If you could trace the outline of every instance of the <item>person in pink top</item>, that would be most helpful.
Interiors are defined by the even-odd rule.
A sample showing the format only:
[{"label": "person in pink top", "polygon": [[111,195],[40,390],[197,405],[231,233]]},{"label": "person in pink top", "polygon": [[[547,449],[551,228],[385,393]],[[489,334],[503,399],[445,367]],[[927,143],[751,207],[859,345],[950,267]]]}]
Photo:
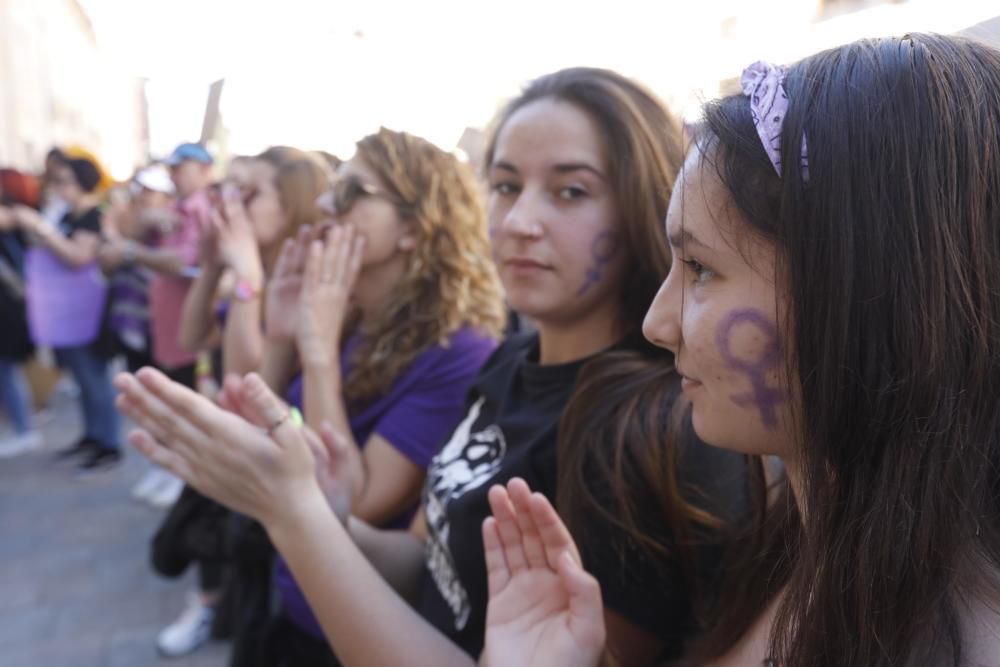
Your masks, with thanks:
[{"label": "person in pink top", "polygon": [[184,301],[198,267],[201,233],[211,221],[211,205],[208,189],[212,182],[212,156],[200,145],[187,143],[179,145],[166,161],[177,192],[176,217],[162,235],[158,249],[153,252],[161,256],[172,255],[169,270],[158,270],[152,281],[150,289],[150,301],[153,353],[155,363],[178,381],[190,387],[194,387],[194,375],[195,355],[183,349],[179,343],[179,326]]}]

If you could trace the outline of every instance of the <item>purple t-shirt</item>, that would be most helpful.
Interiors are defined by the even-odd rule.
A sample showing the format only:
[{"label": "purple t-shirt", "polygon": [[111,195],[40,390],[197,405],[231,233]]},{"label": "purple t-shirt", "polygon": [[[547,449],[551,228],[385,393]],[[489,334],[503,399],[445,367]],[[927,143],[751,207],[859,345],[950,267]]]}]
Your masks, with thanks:
[{"label": "purple t-shirt", "polygon": [[[393,384],[387,394],[348,415],[354,441],[363,447],[372,434],[378,434],[419,467],[425,470],[443,441],[463,415],[466,395],[480,369],[496,346],[496,341],[466,326],[452,334],[447,347],[435,345],[418,356]],[[276,584],[282,599],[285,613],[298,625],[320,639],[324,634],[284,561],[279,556],[275,569]],[[342,375],[349,373],[349,360],[361,339],[352,336],[344,347],[341,358]],[[286,395],[288,402],[302,409],[302,377],[293,381]],[[404,527],[414,512],[412,506],[382,527]]]}]

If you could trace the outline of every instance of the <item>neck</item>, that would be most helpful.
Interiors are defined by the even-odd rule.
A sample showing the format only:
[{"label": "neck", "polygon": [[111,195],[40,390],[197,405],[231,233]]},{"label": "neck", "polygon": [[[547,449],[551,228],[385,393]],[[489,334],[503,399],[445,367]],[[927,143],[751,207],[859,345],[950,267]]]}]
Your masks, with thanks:
[{"label": "neck", "polygon": [[622,336],[621,318],[618,305],[609,301],[586,315],[583,319],[570,322],[548,322],[537,320],[540,347],[539,360],[542,365],[549,365],[573,362],[593,355],[615,344]]},{"label": "neck", "polygon": [[363,267],[353,291],[353,300],[362,312],[362,322],[368,321],[385,306],[392,292],[399,284],[405,272],[405,256],[397,255],[385,262],[374,266]]}]

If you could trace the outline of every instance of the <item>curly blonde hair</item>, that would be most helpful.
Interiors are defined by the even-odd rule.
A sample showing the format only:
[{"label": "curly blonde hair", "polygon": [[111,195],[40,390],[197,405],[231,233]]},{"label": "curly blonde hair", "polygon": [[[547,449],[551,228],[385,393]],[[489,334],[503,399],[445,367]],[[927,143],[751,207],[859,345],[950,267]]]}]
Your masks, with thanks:
[{"label": "curly blonde hair", "polygon": [[387,190],[406,203],[398,210],[416,239],[404,275],[381,314],[361,326],[361,341],[352,358],[351,368],[345,383],[345,396],[349,404],[363,403],[388,392],[393,382],[421,353],[435,344],[446,345],[450,335],[466,325],[497,339],[507,320],[501,283],[492,260],[481,191],[470,170],[453,155],[416,136],[383,128],[357,143],[357,156],[376,173]]}]

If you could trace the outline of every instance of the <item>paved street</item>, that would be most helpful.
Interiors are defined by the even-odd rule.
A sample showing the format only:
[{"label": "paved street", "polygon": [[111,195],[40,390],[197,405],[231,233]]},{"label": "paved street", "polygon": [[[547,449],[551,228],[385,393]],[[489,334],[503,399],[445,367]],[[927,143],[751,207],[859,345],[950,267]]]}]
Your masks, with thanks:
[{"label": "paved street", "polygon": [[166,581],[155,576],[148,565],[148,542],[164,513],[133,501],[129,496],[130,487],[144,472],[146,464],[134,450],[126,450],[126,460],[119,468],[82,480],[70,465],[53,462],[52,452],[76,440],[80,436],[79,418],[71,395],[58,395],[39,422],[47,440],[46,449],[11,460],[0,460],[0,663],[4,667],[147,667],[151,665],[185,667],[220,667],[226,664],[227,646],[218,642],[189,657],[171,660],[159,659],[154,644],[157,632],[176,617],[194,580],[189,575],[180,581]]}]

